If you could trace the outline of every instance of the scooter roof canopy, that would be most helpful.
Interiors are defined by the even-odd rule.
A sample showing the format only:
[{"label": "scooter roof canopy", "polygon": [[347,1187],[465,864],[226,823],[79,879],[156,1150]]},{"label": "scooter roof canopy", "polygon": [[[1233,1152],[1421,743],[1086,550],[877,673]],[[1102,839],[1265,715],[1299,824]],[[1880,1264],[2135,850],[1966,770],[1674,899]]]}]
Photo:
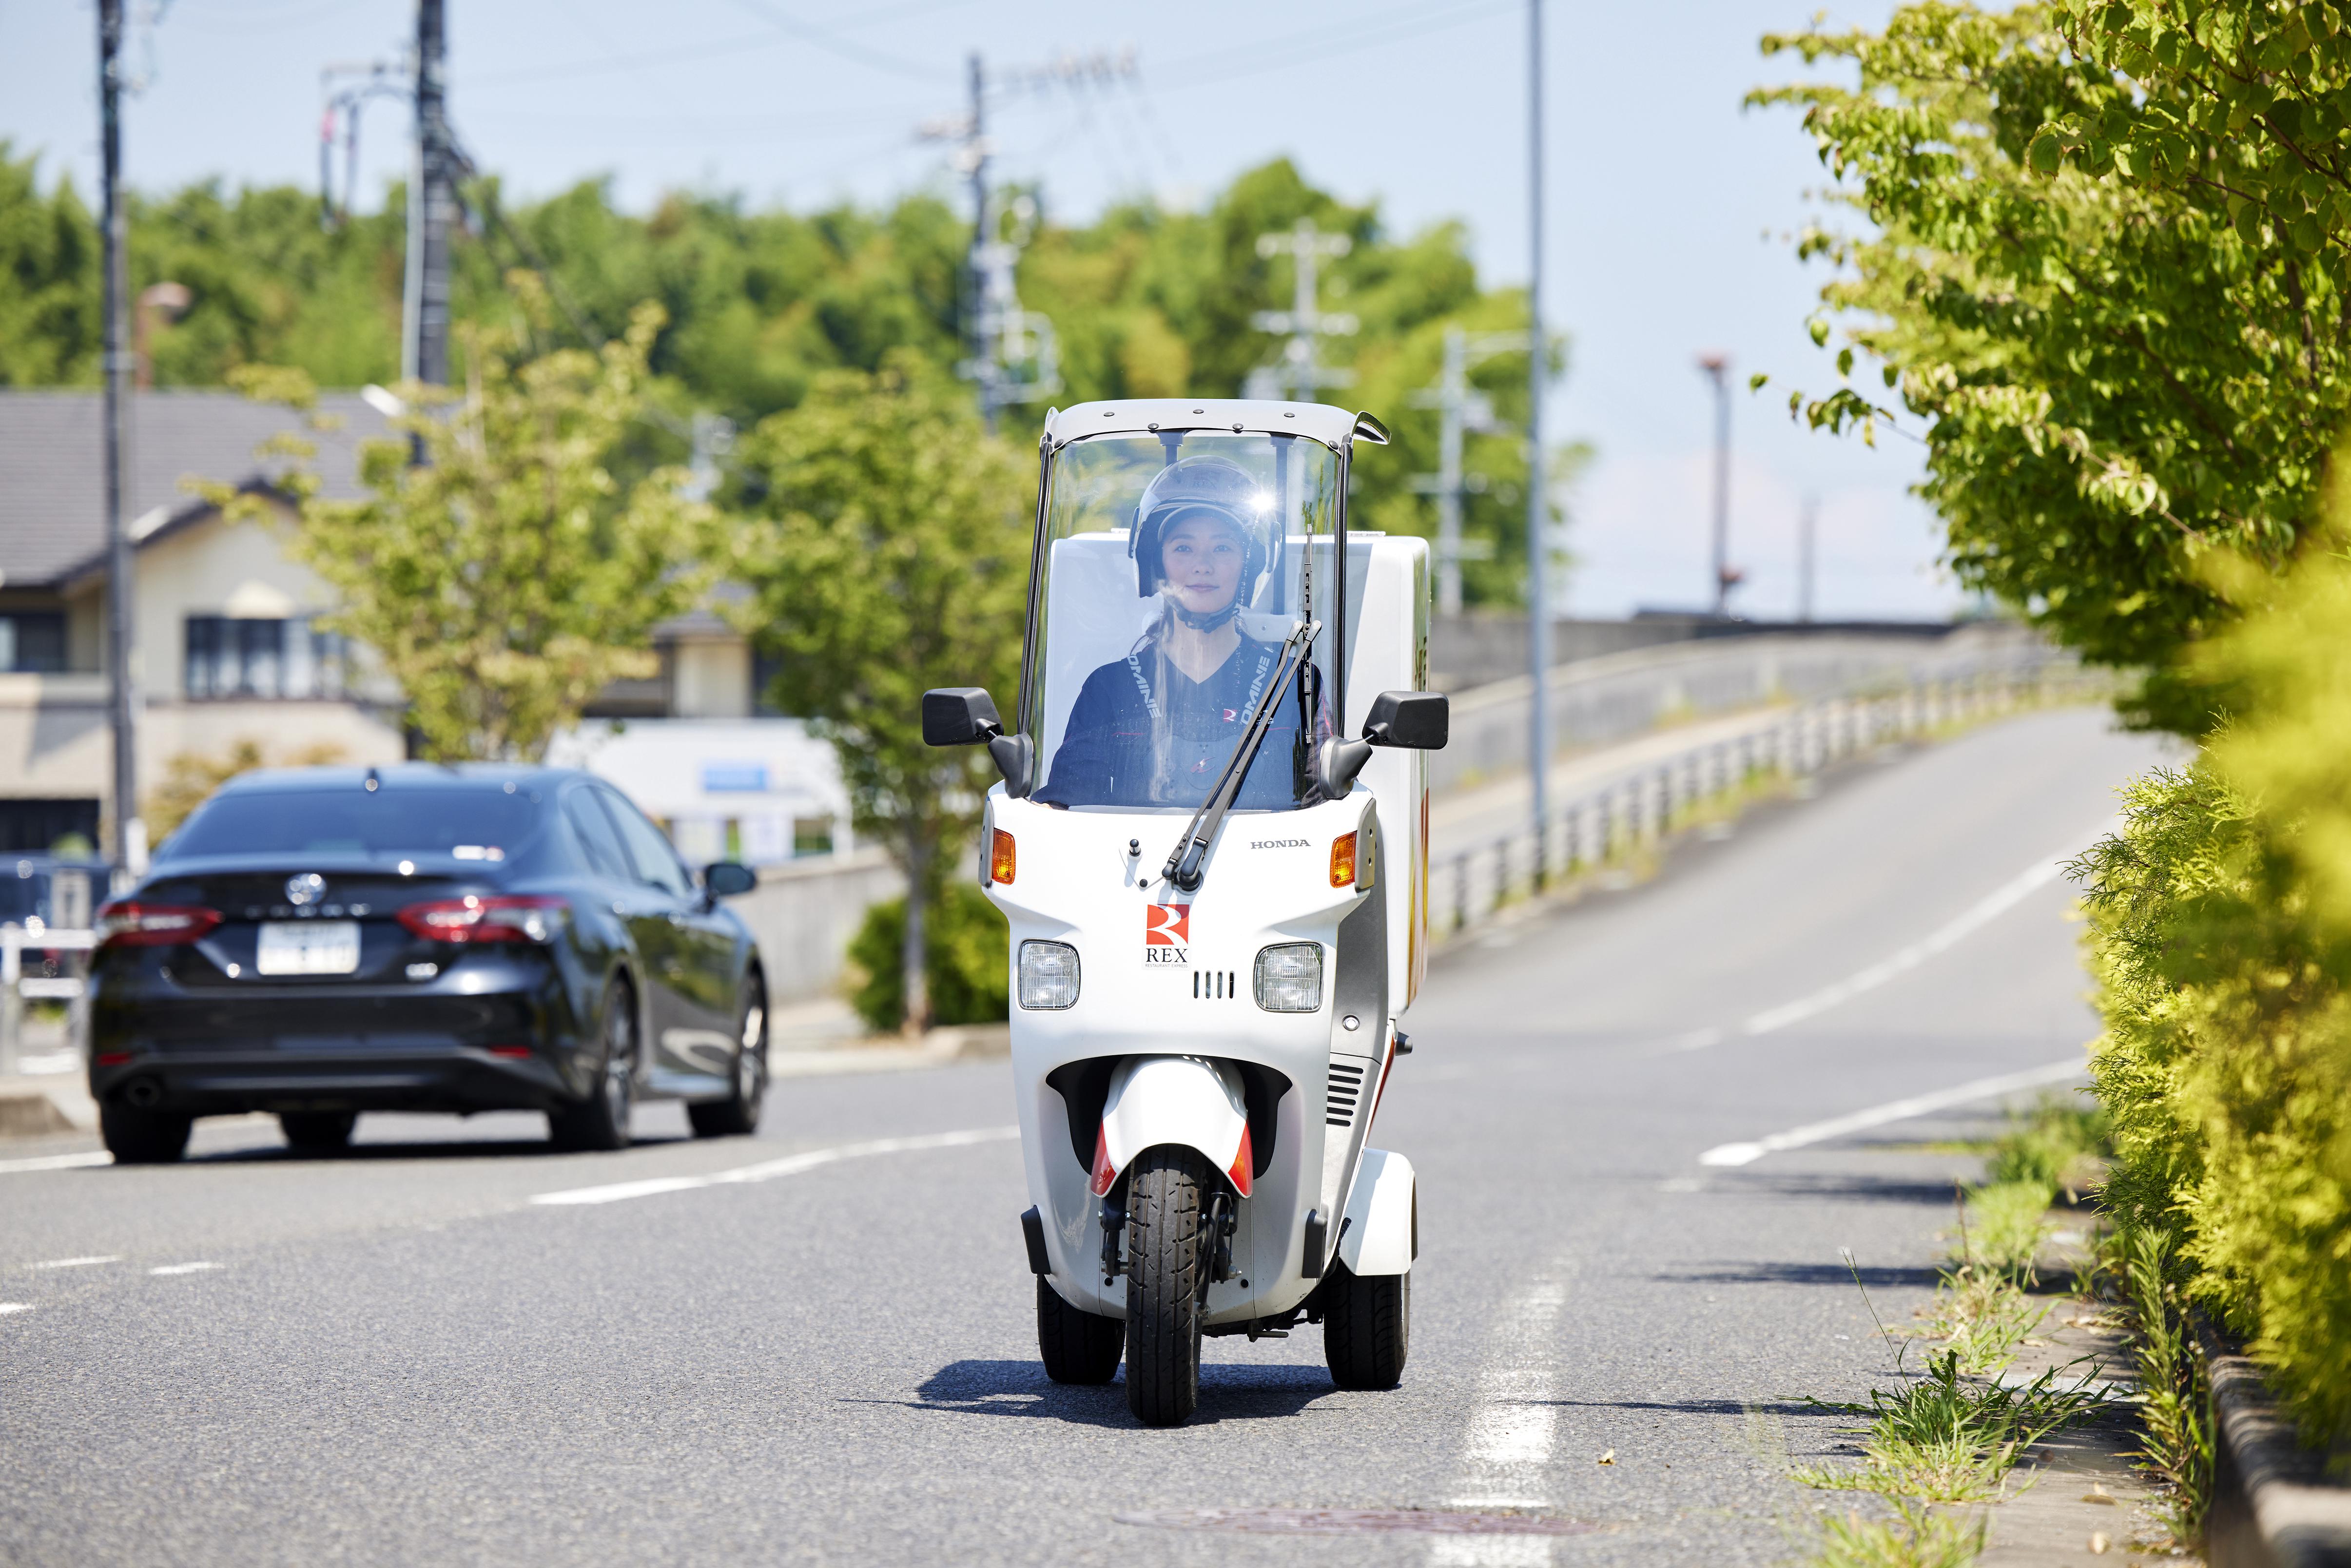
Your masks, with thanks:
[{"label": "scooter roof canopy", "polygon": [[1322,404],[1259,400],[1176,399],[1140,399],[1081,403],[1069,409],[1048,412],[1041,439],[1056,447],[1082,437],[1106,434],[1204,430],[1301,435],[1337,451],[1359,436],[1380,444],[1387,441],[1387,431],[1372,416]]}]

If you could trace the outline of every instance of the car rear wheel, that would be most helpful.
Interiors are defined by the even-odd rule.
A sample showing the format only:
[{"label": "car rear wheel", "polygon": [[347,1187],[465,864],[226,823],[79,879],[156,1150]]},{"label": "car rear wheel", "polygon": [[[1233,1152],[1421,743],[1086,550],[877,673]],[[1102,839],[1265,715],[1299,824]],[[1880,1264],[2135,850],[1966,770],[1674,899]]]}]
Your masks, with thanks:
[{"label": "car rear wheel", "polygon": [[278,1114],[282,1131],[289,1145],[298,1152],[319,1154],[340,1151],[348,1145],[356,1124],[357,1113],[298,1113],[286,1112]]},{"label": "car rear wheel", "polygon": [[687,1116],[695,1136],[705,1138],[755,1134],[758,1125],[768,1082],[768,1045],[763,989],[756,978],[747,979],[737,1012],[738,1049],[733,1066],[732,1094],[726,1100],[688,1104]]},{"label": "car rear wheel", "polygon": [[192,1130],[193,1117],[108,1103],[100,1107],[100,1128],[104,1143],[118,1165],[172,1163],[183,1158]]},{"label": "car rear wheel", "polygon": [[575,1151],[615,1151],[630,1146],[630,1121],[633,1104],[636,1056],[635,1005],[632,993],[624,982],[615,982],[607,988],[601,1016],[602,1046],[593,1090],[586,1102],[549,1113],[551,1141],[559,1148]]}]

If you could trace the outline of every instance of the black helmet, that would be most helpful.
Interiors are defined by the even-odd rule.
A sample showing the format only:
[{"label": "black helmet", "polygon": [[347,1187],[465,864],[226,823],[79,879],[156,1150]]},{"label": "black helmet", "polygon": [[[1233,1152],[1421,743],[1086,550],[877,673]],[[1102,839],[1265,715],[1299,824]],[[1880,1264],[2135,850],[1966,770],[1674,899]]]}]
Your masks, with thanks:
[{"label": "black helmet", "polygon": [[1163,469],[1145,488],[1137,504],[1134,527],[1130,535],[1130,554],[1136,562],[1138,597],[1148,598],[1159,591],[1164,576],[1160,540],[1166,527],[1179,517],[1196,511],[1211,512],[1229,521],[1244,541],[1244,563],[1233,606],[1237,609],[1248,601],[1270,562],[1268,523],[1271,504],[1264,486],[1238,464],[1220,456],[1185,457]]}]

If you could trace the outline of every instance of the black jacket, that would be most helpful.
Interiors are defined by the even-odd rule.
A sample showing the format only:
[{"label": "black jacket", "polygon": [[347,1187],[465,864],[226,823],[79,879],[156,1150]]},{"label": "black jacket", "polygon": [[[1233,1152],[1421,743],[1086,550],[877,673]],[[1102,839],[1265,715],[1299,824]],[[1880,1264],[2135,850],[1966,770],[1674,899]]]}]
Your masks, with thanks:
[{"label": "black jacket", "polygon": [[[1092,671],[1082,686],[1039,799],[1050,804],[1197,807],[1204,802],[1244,733],[1248,718],[1280,662],[1281,647],[1244,637],[1224,664],[1204,682],[1194,682],[1148,640],[1132,656]],[[1298,704],[1294,676],[1290,690],[1279,695],[1269,731],[1234,803],[1240,808],[1288,809],[1299,804]]]}]

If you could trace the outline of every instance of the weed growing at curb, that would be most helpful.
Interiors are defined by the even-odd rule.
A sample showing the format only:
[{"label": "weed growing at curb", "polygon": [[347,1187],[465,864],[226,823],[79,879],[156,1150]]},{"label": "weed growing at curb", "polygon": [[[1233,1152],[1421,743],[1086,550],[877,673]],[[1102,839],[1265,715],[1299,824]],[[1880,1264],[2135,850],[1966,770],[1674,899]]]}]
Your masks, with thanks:
[{"label": "weed growing at curb", "polygon": [[2105,1275],[2119,1283],[2131,1322],[2130,1341],[2143,1394],[2139,1416],[2146,1441],[2134,1456],[2162,1480],[2166,1496],[2164,1523],[2177,1542],[2187,1543],[2200,1539],[2213,1478],[2214,1448],[2205,1364],[2190,1333],[2179,1289],[2181,1272],[2168,1237],[2151,1228],[2126,1224],[2110,1235],[2100,1258]]},{"label": "weed growing at curb", "polygon": [[1871,1418],[1861,1468],[1801,1467],[1792,1472],[1801,1483],[1822,1490],[1857,1490],[1949,1502],[1986,1501],[1997,1497],[2023,1452],[2050,1434],[2103,1406],[2107,1396],[2090,1387],[2095,1373],[2085,1373],[2071,1387],[2058,1385],[2059,1368],[2048,1368],[2028,1385],[2010,1385],[1966,1377],[1955,1350],[1930,1356],[1924,1375],[1895,1392],[1873,1389],[1865,1404],[1837,1404],[1807,1399],[1816,1409]]},{"label": "weed growing at curb", "polygon": [[1849,1511],[1844,1518],[1821,1521],[1810,1562],[1817,1568],[1968,1568],[1986,1548],[1988,1520],[1948,1511],[1938,1511],[1923,1503],[1897,1500],[1893,1520],[1865,1519],[1856,1511]]}]

